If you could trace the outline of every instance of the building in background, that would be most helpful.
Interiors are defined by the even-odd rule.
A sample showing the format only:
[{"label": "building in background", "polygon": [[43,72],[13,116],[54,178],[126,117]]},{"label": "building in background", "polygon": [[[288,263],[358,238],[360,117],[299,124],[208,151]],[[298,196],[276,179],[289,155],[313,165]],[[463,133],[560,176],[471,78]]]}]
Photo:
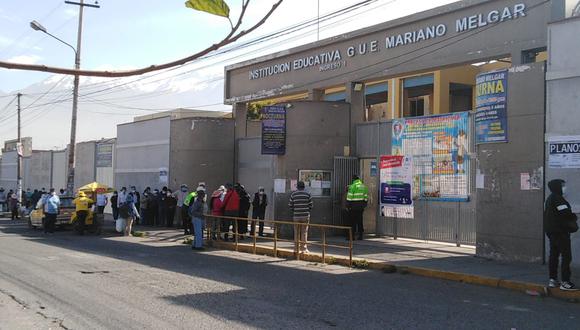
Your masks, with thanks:
[{"label": "building in background", "polygon": [[210,190],[233,180],[234,164],[234,146],[233,142],[234,122],[229,113],[212,111],[202,111],[178,109],[178,110],[134,118],[134,122],[117,125],[117,140],[114,164],[115,188],[135,186],[142,192],[146,187],[159,188],[166,186],[173,190],[178,189],[182,183],[195,188],[199,182],[205,182]]}]

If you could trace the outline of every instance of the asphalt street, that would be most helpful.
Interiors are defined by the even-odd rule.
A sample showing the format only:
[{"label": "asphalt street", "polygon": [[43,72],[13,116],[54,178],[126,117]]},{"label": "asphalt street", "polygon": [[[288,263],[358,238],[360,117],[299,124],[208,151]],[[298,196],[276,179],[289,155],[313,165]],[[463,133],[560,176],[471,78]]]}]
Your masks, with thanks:
[{"label": "asphalt street", "polygon": [[281,329],[297,328],[304,329],[332,328],[385,329],[580,329],[580,305],[554,299],[529,296],[517,292],[407,275],[360,270],[223,251],[194,252],[186,246],[156,241],[150,238],[129,238],[110,236],[77,236],[70,232],[58,232],[53,235],[45,235],[39,230],[30,230],[23,224],[0,219],[0,329],[97,329],[174,329],[185,328],[216,329],[248,328]]}]

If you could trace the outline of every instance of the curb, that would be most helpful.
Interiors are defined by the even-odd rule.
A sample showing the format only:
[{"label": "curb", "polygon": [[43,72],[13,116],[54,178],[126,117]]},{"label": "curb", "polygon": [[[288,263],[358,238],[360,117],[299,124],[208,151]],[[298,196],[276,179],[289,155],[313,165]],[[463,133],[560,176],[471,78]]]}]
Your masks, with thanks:
[{"label": "curb", "polygon": [[[411,274],[419,276],[434,278],[464,283],[511,290],[527,294],[533,296],[548,296],[573,302],[580,302],[580,291],[572,292],[568,292],[557,289],[550,289],[540,284],[510,280],[485,276],[420,267],[401,265],[394,263],[353,258],[353,267],[356,267],[356,262],[359,262],[365,266],[359,268],[364,268],[382,271],[386,273],[391,273],[398,272],[402,274]],[[237,251],[234,244],[217,241],[210,241],[206,244],[211,247],[227,250],[249,253],[254,253],[254,249],[252,245],[238,243]],[[266,255],[275,257],[288,258],[295,258],[295,251],[284,249],[277,249],[277,256],[272,248],[257,246],[255,250],[256,254]],[[325,258],[326,263],[340,265],[349,267],[349,259],[343,257],[330,255]],[[300,260],[312,262],[323,262],[321,255],[313,254],[300,254]]]}]

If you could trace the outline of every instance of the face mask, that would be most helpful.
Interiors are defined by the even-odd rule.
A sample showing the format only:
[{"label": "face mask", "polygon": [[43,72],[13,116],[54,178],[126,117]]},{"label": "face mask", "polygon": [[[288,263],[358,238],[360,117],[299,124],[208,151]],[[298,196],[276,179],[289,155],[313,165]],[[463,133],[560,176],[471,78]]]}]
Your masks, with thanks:
[{"label": "face mask", "polygon": [[167,192],[167,196],[171,196],[171,193],[169,192]]},{"label": "face mask", "polygon": [[182,188],[181,191],[183,192],[187,192],[187,189],[186,188]]},{"label": "face mask", "polygon": [[568,187],[564,186],[563,185],[562,190],[563,195],[565,195],[566,194],[567,188]]},{"label": "face mask", "polygon": [[259,194],[262,195],[264,194],[264,191],[259,191]]}]

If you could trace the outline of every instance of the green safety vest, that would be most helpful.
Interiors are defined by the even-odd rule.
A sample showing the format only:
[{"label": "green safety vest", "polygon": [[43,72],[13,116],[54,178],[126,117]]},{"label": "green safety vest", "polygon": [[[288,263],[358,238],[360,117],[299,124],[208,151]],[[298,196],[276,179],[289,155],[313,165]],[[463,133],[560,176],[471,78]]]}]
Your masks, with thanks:
[{"label": "green safety vest", "polygon": [[190,193],[186,196],[186,197],[183,203],[184,205],[189,206],[192,199],[193,199],[197,196],[197,192],[195,191]]},{"label": "green safety vest", "polygon": [[349,201],[368,201],[368,188],[363,184],[362,180],[358,179],[357,179],[350,185],[348,191],[346,200]]}]

